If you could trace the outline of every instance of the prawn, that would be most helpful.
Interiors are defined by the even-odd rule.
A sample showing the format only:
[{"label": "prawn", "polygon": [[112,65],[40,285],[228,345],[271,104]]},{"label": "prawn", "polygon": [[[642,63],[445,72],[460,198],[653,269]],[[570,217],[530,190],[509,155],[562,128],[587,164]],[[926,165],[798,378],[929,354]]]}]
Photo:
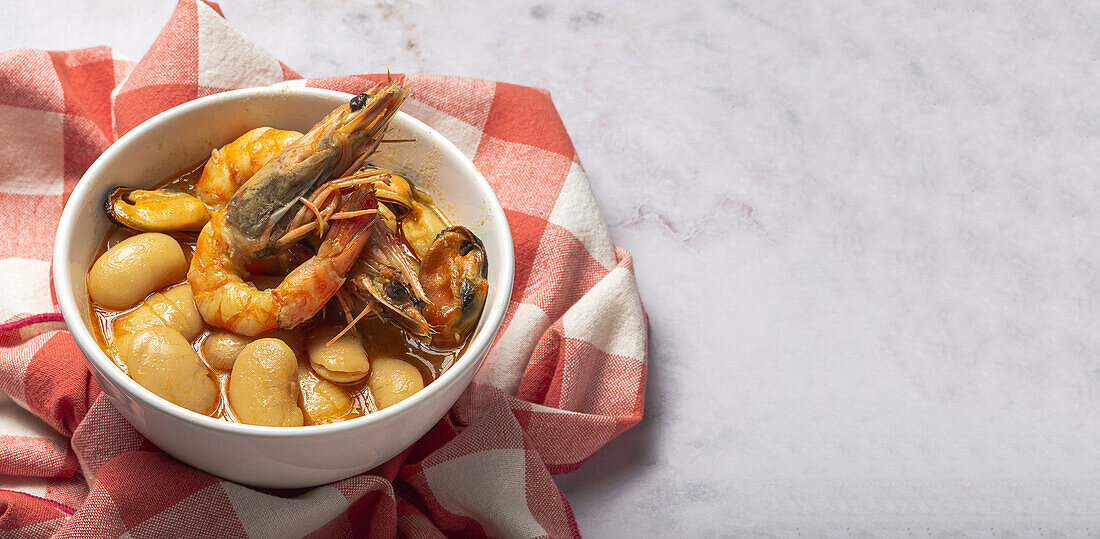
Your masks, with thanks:
[{"label": "prawn", "polygon": [[226,218],[237,244],[261,258],[277,253],[285,245],[281,241],[297,214],[296,205],[316,187],[330,179],[352,173],[379,145],[389,121],[396,113],[406,94],[398,82],[377,85],[368,92],[357,96],[333,111],[303,136],[292,143],[268,162],[237,190],[226,208]]},{"label": "prawn", "polygon": [[389,122],[406,95],[397,82],[380,84],[335,109],[308,132],[270,160],[234,193],[223,211],[216,211],[199,235],[188,276],[199,312],[209,324],[252,336],[278,328],[291,328],[314,316],[343,285],[345,276],[367,243],[378,209],[373,184],[348,185],[351,195],[338,194],[339,213],[317,214],[319,233],[327,220],[334,221],[315,255],[293,270],[274,289],[260,290],[245,280],[248,265],[257,259],[280,255],[289,245],[283,240],[300,204],[310,205],[304,196],[335,175],[354,169],[376,149]]},{"label": "prawn", "polygon": [[336,221],[330,228],[316,254],[294,269],[274,288],[261,290],[244,278],[245,268],[252,260],[252,254],[236,246],[223,212],[216,212],[199,236],[188,275],[198,310],[207,322],[242,335],[253,336],[279,328],[290,329],[313,317],[328,301],[344,283],[345,277],[367,242],[376,215],[367,211],[376,209],[377,202],[372,189],[359,189],[348,198],[348,205],[356,209],[350,217]]},{"label": "prawn", "polygon": [[239,188],[269,161],[293,142],[302,137],[302,133],[295,131],[287,131],[266,127],[261,127],[251,130],[219,149],[214,149],[205,165],[201,176],[195,185],[195,194],[209,207],[219,209],[224,207]]}]

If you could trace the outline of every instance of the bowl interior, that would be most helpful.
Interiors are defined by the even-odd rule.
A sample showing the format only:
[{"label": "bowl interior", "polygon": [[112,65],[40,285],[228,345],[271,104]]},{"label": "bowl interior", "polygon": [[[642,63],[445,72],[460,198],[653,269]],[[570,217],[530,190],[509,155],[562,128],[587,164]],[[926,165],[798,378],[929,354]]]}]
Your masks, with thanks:
[{"label": "bowl interior", "polygon": [[121,138],[92,165],[72,194],[63,213],[55,247],[55,292],[73,336],[94,366],[140,400],[191,421],[208,421],[217,428],[241,428],[255,432],[326,428],[368,420],[374,415],[394,413],[434,394],[433,387],[456,377],[452,371],[476,368],[500,326],[510,297],[514,261],[510,231],[499,203],[485,179],[459,150],[428,126],[401,112],[392,120],[387,139],[416,139],[412,142],[381,145],[371,161],[405,173],[430,194],[445,213],[474,232],[483,241],[487,253],[489,290],[485,310],[466,352],[448,372],[414,396],[384,411],[340,423],[308,427],[276,428],[234,424],[196,414],[168,403],[133,382],[100,350],[91,333],[92,320],[86,290],[86,273],[110,224],[102,208],[107,194],[117,186],[147,188],[208,158],[212,149],[230,142],[253,127],[268,126],[305,132],[327,113],[352,96],[345,93],[306,88],[271,87],[227,92],[183,104],[151,119]]}]

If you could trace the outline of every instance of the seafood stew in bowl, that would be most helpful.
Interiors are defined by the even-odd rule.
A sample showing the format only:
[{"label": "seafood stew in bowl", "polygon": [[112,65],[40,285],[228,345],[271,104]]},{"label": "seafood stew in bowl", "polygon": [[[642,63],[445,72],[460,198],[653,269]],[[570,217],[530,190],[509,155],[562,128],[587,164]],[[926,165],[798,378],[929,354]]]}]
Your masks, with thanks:
[{"label": "seafood stew in bowl", "polygon": [[[283,85],[224,92],[169,109],[124,135],[94,162],[68,199],[55,239],[53,273],[57,301],[98,385],[125,419],[161,449],[198,468],[249,485],[272,487],[312,486],[360,473],[404,450],[437,422],[470,383],[505,317],[514,273],[514,257],[507,220],[491,188],[462,150],[408,114],[396,111],[374,153],[334,175],[354,176],[361,189],[341,189],[339,203],[301,196],[320,211],[321,219],[301,200],[268,226],[261,221],[260,233],[230,239],[246,254],[224,257],[219,268],[255,285],[257,292],[274,289],[286,279],[283,263],[317,256],[325,237],[300,227],[324,228],[324,235],[370,218],[376,231],[392,218],[394,227],[365,242],[340,285],[309,320],[286,321],[290,326],[248,335],[208,323],[191,289],[191,305],[185,300],[201,232],[219,214],[226,220],[228,200],[207,202],[194,189],[215,153],[259,127],[305,133],[335,108],[351,108],[351,95],[329,90]],[[435,217],[449,230],[436,250],[460,255],[441,257],[436,272],[450,272],[458,286],[443,297],[464,306],[484,303],[480,317],[449,316],[450,328],[412,301],[394,281],[398,275],[421,275],[390,263],[363,268],[366,248],[379,240],[396,237],[422,266],[431,266],[431,241],[417,244],[416,223]],[[197,390],[166,398],[127,375],[124,358],[104,351],[120,344],[137,349],[161,349],[186,358],[166,370],[199,379]],[[147,262],[144,280],[102,286],[121,297],[99,296],[91,284],[98,257],[128,241],[135,243],[111,267]],[[242,421],[232,404],[232,363],[241,360],[242,344],[253,347],[242,371],[240,407],[249,407],[252,396],[270,394],[286,414]],[[426,386],[395,404],[378,403],[386,388],[371,389],[370,382],[374,372],[398,371],[396,387],[418,374]],[[256,247],[295,230],[304,236],[286,243],[295,254],[258,255]],[[353,400],[352,409],[341,416],[346,400],[303,385],[336,386]],[[401,194],[424,208],[394,209],[387,203]],[[460,283],[474,280],[480,265],[487,288],[482,302],[476,287]],[[422,278],[421,286],[433,305],[440,286]],[[429,323],[431,335],[416,335],[416,310]],[[349,335],[357,338],[371,368],[363,377],[364,363]],[[211,390],[204,377],[215,386],[215,410],[205,410]],[[272,379],[250,375],[246,368],[279,374]],[[274,427],[265,424],[298,425],[293,405],[301,412],[301,427]],[[298,373],[298,386],[286,383],[292,370]],[[331,279],[304,279],[306,284],[331,283]],[[469,253],[484,253],[484,261],[468,258]],[[374,186],[373,208],[365,187]],[[305,206],[312,219],[292,210]],[[223,240],[232,223],[222,222]],[[321,400],[306,403],[303,395]],[[141,257],[143,250],[159,254]]]},{"label": "seafood stew in bowl", "polygon": [[104,208],[112,223],[87,274],[87,290],[96,341],[116,366],[152,393],[187,410],[232,422],[269,426],[317,425],[361,417],[399,403],[434,381],[459,359],[482,315],[488,291],[488,260],[483,243],[473,231],[453,221],[411,173],[394,170],[376,148],[413,142],[387,136],[387,127],[406,96],[401,84],[390,81],[348,100],[304,133],[259,126],[211,152],[208,158],[158,182],[150,190],[121,185],[108,195]]}]

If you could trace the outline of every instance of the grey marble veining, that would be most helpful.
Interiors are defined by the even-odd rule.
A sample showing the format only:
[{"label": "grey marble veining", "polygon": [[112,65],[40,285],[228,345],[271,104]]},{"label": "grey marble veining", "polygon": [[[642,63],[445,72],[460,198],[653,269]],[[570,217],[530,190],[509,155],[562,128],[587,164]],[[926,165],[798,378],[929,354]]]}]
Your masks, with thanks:
[{"label": "grey marble veining", "polygon": [[[1100,212],[1100,7],[1090,2],[894,2],[875,7],[849,2],[603,2],[357,3],[334,0],[251,2],[221,1],[229,21],[305,76],[328,76],[385,69],[478,77],[549,88],[579,153],[615,241],[631,251],[652,328],[646,418],[576,472],[557,477],[577,515],[582,532],[595,536],[650,534],[953,534],[1095,532],[1100,516],[1100,331]],[[56,49],[108,44],[137,59],[171,13],[172,4],[54,1],[0,6],[4,20],[21,22],[0,35],[0,48],[23,46]]]}]

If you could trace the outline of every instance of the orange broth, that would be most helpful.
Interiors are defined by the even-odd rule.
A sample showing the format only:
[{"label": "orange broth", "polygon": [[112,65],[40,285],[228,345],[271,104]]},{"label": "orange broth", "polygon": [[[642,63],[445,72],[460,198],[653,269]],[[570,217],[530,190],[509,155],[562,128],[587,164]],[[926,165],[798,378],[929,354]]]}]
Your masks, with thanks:
[{"label": "orange broth", "polygon": [[[415,366],[422,376],[426,386],[448,370],[462,354],[467,343],[452,349],[438,348],[403,331],[371,313],[355,325],[361,341],[370,358],[387,357],[403,360]],[[113,347],[113,323],[115,319],[137,308],[141,303],[125,310],[112,310],[97,304],[89,298],[94,320],[94,335],[99,345],[120,369],[127,373],[127,368]],[[237,423],[228,401],[227,392],[230,371],[214,368],[203,355],[202,342],[215,331],[227,331],[204,323],[203,332],[191,343],[208,369],[220,389],[220,401],[211,416]],[[349,389],[354,405],[348,413],[338,418],[329,418],[321,423],[341,421],[365,415],[378,410],[367,386],[368,377],[352,384],[337,384]],[[290,331],[300,336],[299,342],[305,343],[310,332],[322,326],[346,326],[346,318],[331,302],[314,319]],[[205,160],[165,179],[156,188],[169,188],[193,194],[205,164]],[[136,233],[113,224],[103,239],[96,255],[97,260],[109,247]],[[189,264],[193,254],[198,233],[178,232],[169,234],[179,242]],[[304,346],[294,350],[300,365],[311,369]],[[436,207],[430,206],[446,223],[451,221]],[[159,292],[188,281],[182,280],[154,292]],[[313,420],[305,413],[305,425],[314,424]],[[299,407],[304,397],[299,391]],[[295,344],[287,342],[293,348]]]}]

